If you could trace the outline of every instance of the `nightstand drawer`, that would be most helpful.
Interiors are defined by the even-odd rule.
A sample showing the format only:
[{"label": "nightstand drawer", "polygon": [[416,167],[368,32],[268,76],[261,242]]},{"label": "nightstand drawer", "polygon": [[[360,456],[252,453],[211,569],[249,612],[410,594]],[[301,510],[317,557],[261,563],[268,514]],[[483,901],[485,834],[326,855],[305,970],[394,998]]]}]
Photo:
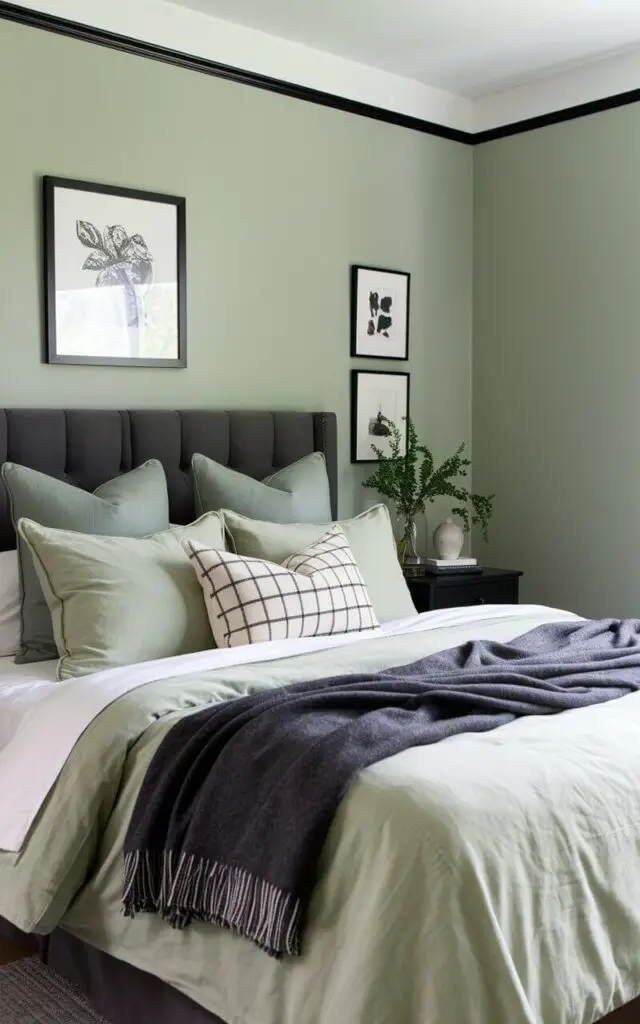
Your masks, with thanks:
[{"label": "nightstand drawer", "polygon": [[515,570],[506,570],[484,567],[481,573],[455,576],[429,573],[419,577],[407,578],[407,584],[417,611],[422,612],[439,609],[486,604],[517,604],[519,600],[519,579],[522,574]]},{"label": "nightstand drawer", "polygon": [[436,587],[433,608],[439,609],[480,604],[505,604],[518,603],[518,577],[501,580],[479,580],[472,582],[470,578],[459,584]]}]

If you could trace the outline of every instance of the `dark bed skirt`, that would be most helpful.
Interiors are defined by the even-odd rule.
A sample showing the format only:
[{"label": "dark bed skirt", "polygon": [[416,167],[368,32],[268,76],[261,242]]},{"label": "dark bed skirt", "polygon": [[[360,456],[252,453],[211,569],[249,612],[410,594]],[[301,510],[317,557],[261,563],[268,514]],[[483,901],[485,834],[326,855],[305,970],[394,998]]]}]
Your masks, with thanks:
[{"label": "dark bed skirt", "polygon": [[[170,986],[152,975],[132,966],[80,941],[60,928],[47,938],[27,935],[0,918],[0,936],[29,947],[39,952],[43,960],[83,991],[96,1011],[112,1024],[182,1024],[226,1024],[218,1016],[210,1013]],[[598,1024],[640,1024],[640,997],[599,1020]]]},{"label": "dark bed skirt", "polygon": [[82,989],[95,1009],[112,1024],[140,1024],[149,1020],[155,1024],[224,1024],[221,1018],[207,1011],[179,992],[152,975],[114,958],[84,943],[61,930],[57,930],[52,936],[48,946],[47,962],[52,968]]},{"label": "dark bed skirt", "polygon": [[0,936],[33,949],[51,968],[81,989],[95,1010],[112,1024],[226,1024],[217,1015],[210,1013],[178,991],[152,975],[115,958],[83,942],[61,929],[57,929],[50,937],[38,937],[21,932],[0,918]]}]

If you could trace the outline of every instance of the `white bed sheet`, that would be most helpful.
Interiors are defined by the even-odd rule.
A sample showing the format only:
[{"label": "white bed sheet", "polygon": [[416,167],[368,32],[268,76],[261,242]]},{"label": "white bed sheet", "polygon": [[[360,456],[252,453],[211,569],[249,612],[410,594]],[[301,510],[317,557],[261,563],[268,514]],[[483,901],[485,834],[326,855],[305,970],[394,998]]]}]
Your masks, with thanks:
[{"label": "white bed sheet", "polygon": [[56,682],[57,659],[29,664],[16,664],[13,657],[0,657],[0,694],[3,689],[17,684],[49,682]]},{"label": "white bed sheet", "polygon": [[58,684],[56,678],[57,660],[53,660],[31,664],[16,664],[13,657],[1,657],[0,662],[0,753],[9,740],[15,733],[21,720],[33,704],[42,700],[53,691]]}]

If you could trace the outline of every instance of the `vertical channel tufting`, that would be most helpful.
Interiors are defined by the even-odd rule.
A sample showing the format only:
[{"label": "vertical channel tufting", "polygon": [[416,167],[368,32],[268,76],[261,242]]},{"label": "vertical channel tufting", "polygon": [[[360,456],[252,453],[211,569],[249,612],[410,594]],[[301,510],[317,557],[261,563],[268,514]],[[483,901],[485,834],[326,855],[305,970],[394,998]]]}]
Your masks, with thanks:
[{"label": "vertical channel tufting", "polygon": [[197,453],[202,454],[224,465],[228,465],[230,457],[230,417],[228,412],[208,410],[190,410],[182,413],[182,465],[184,470],[190,473],[191,461],[193,455]]},{"label": "vertical channel tufting", "polygon": [[280,469],[300,459],[314,450],[314,429],[313,418],[308,413],[292,412],[279,412],[273,414],[275,428],[274,433],[274,449],[272,460],[274,469]]},{"label": "vertical channel tufting", "polygon": [[7,430],[8,436],[7,459],[61,479],[65,479],[66,459],[66,413],[62,410],[30,410],[7,410]]},{"label": "vertical channel tufting", "polygon": [[260,479],[272,473],[273,465],[274,439],[274,415],[270,412],[230,412],[230,441],[229,466],[256,479]]},{"label": "vertical channel tufting", "polygon": [[183,467],[182,454],[182,416],[178,410],[132,410],[130,414],[132,460],[135,466],[152,458],[160,461],[165,471],[169,493],[170,517],[172,523],[183,524],[192,520],[194,515],[194,504],[189,476]]},{"label": "vertical channel tufting", "polygon": [[313,414],[314,432],[314,450],[323,452],[325,456],[330,487],[332,519],[337,519],[338,513],[337,503],[338,491],[337,466],[337,419],[335,413],[318,412]]},{"label": "vertical channel tufting", "polygon": [[119,413],[121,419],[122,439],[121,466],[120,466],[119,475],[130,471],[133,467],[132,457],[131,426],[130,415],[129,411],[121,411]]},{"label": "vertical channel tufting", "polygon": [[[332,495],[332,512],[336,516],[336,421],[333,413],[200,410],[177,411],[173,410],[0,410],[0,462],[13,461],[90,490],[151,458],[160,459],[167,475],[172,523],[188,523],[194,516],[194,507],[190,465],[193,454],[199,452],[235,469],[260,479],[315,450],[325,451]],[[15,547],[15,539],[4,485],[0,484],[0,550]]]},{"label": "vertical channel tufting", "polygon": [[[4,484],[0,477],[0,551],[7,549],[13,546],[13,531],[10,520],[8,496]],[[0,464],[8,460],[8,439],[7,414],[5,410],[0,410]]]},{"label": "vertical channel tufting", "polygon": [[124,430],[128,428],[119,410],[71,410],[66,413],[66,477],[69,481],[86,490],[94,490],[107,480],[111,479],[121,474],[122,470],[124,442]]},{"label": "vertical channel tufting", "polygon": [[7,414],[5,410],[0,410],[0,464],[7,460],[8,439],[7,426]]}]

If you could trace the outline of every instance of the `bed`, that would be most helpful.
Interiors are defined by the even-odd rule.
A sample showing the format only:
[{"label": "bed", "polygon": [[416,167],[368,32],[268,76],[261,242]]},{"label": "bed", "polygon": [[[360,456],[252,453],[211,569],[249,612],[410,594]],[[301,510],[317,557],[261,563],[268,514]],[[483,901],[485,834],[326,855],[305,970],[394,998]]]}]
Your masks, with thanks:
[{"label": "bed", "polygon": [[[424,614],[386,627],[380,637],[256,655],[256,661],[221,668],[204,656],[187,656],[168,666],[137,667],[139,685],[110,696],[79,739],[35,821],[21,855],[0,854],[0,912],[4,934],[34,933],[43,958],[86,991],[99,1012],[116,1024],[152,1019],[160,1024],[380,1024],[391,1020],[411,1024],[476,1021],[480,1024],[585,1024],[632,1021],[640,1011],[640,872],[640,802],[635,781],[640,773],[640,695],[547,720],[525,719],[488,735],[460,737],[393,757],[366,771],[348,792],[331,832],[310,914],[308,943],[299,961],[276,961],[226,930],[199,924],[177,933],[149,914],[126,920],[120,911],[122,835],[144,771],[165,730],[189,707],[257,687],[329,675],[336,669],[377,668],[451,646],[473,637],[508,640],[540,623],[557,621],[570,613],[535,606],[489,607]],[[188,472],[191,453],[199,451],[258,478],[315,450],[325,453],[336,513],[336,418],[326,413],[8,410],[0,413],[0,461],[13,460],[89,488],[151,457],[162,460],[169,483],[172,522],[185,523],[194,518]],[[0,687],[53,687],[50,664],[14,668],[0,665]],[[89,690],[76,679],[58,700],[61,728]],[[4,494],[0,492],[0,551],[15,545]],[[56,825],[66,812],[71,827],[62,831]]]}]

